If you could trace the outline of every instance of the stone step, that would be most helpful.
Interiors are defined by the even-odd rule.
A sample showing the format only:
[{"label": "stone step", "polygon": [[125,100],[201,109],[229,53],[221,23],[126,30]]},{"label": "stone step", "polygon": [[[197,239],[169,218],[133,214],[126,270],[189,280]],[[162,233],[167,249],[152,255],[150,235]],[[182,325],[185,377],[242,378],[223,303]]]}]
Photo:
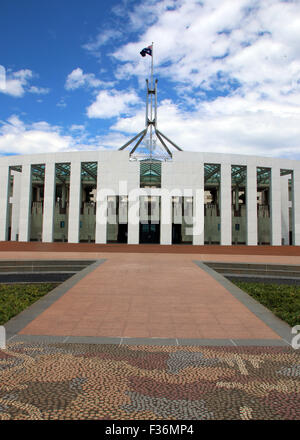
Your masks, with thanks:
[{"label": "stone step", "polygon": [[10,261],[5,261],[0,261],[0,274],[11,273],[15,273],[13,274],[22,273],[43,273],[47,272],[58,273],[56,272],[72,273],[80,271],[91,264],[95,263],[95,260],[36,260]]},{"label": "stone step", "polygon": [[237,263],[211,262],[205,262],[206,265],[213,269],[217,272],[226,275],[239,275],[256,276],[275,277],[296,278],[300,278],[300,265],[287,265],[265,264]]}]

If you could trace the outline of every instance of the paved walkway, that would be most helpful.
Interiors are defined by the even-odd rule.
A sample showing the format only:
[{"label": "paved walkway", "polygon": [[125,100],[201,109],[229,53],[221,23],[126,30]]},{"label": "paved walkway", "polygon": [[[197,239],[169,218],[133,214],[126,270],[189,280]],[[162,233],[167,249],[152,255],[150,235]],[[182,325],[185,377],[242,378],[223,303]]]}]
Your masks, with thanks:
[{"label": "paved walkway", "polygon": [[74,286],[61,298],[23,330],[22,334],[85,336],[132,337],[152,338],[156,337],[169,338],[220,338],[275,339],[279,337],[208,274],[198,267],[190,260],[183,259],[177,256],[145,254],[139,255],[128,254],[121,256],[113,256]]},{"label": "paved walkway", "polygon": [[[226,259],[224,255],[205,256],[169,254],[135,254],[105,253],[96,255],[107,260],[78,282],[63,295],[19,331],[20,335],[85,336],[98,337],[141,338],[213,339],[228,340],[281,340],[280,334],[263,321],[263,317],[259,317],[210,274],[197,265],[194,261]],[[225,256],[232,261],[245,261],[246,257],[236,256]],[[54,258],[53,253],[40,254],[41,258]],[[247,260],[252,259],[266,261],[264,257],[247,256]],[[295,265],[295,257],[271,257],[277,259],[291,259]],[[37,254],[27,253],[25,258],[36,258]],[[9,258],[9,253],[1,253],[0,258]],[[96,254],[85,254],[87,258],[94,258]],[[63,258],[63,254],[55,254],[55,258]],[[77,255],[67,253],[68,259]]]},{"label": "paved walkway", "polygon": [[[228,261],[300,264],[300,256],[264,255],[197,254],[88,252],[51,252],[42,247],[38,253],[25,247],[22,252],[8,251],[0,252],[0,259],[95,259],[99,261],[71,278],[9,323],[7,327],[17,329],[17,335],[10,340],[6,350],[0,351],[0,420],[96,419],[117,420],[256,420],[300,420],[299,352],[283,343],[282,334],[291,329],[220,275],[205,266],[201,261]],[[118,343],[112,343],[113,339],[101,339],[102,343],[86,343],[97,342],[96,336],[121,336]]]}]

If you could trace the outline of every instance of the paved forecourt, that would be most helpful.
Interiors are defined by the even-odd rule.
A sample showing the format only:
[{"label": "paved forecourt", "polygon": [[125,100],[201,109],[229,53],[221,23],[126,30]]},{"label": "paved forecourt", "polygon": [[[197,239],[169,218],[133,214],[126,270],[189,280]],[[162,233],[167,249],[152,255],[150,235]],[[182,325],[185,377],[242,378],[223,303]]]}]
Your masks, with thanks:
[{"label": "paved forecourt", "polygon": [[175,344],[184,344],[189,343],[219,345],[285,345],[291,341],[291,328],[219,274],[206,266],[202,261],[268,262],[273,263],[300,264],[300,256],[281,256],[230,255],[138,253],[91,253],[11,252],[0,252],[0,259],[97,259],[97,262],[77,274],[8,323],[6,327],[9,336],[16,340],[21,338],[32,340],[54,340],[66,342],[97,342]]}]

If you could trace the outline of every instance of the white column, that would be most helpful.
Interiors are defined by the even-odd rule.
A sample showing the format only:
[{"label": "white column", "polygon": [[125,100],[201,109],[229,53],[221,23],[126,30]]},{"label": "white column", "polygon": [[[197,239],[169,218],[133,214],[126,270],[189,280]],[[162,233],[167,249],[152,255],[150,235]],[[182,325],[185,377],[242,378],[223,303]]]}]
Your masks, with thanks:
[{"label": "white column", "polygon": [[258,230],[257,227],[257,167],[253,165],[247,165],[247,178],[246,199],[247,221],[247,245],[257,245]]},{"label": "white column", "polygon": [[55,197],[56,182],[55,179],[55,163],[46,163],[45,170],[45,177],[44,200],[43,228],[43,242],[47,242],[49,243],[53,242],[54,217]]},{"label": "white column", "polygon": [[193,239],[193,245],[204,245],[204,190],[196,190],[196,195],[194,198],[194,218]]},{"label": "white column", "polygon": [[69,209],[68,235],[68,243],[79,243],[80,215],[81,191],[81,162],[71,162],[70,190]]},{"label": "white column", "polygon": [[16,241],[17,239],[17,235],[19,235],[19,229],[20,207],[21,189],[22,173],[20,172],[12,170],[13,180],[13,194],[10,200],[12,212],[11,219],[11,241]]},{"label": "white column", "polygon": [[193,240],[193,245],[204,245],[204,165],[203,163],[199,170],[199,176],[200,184],[197,188],[194,195],[194,217]]},{"label": "white column", "polygon": [[271,208],[271,245],[278,246],[282,244],[281,239],[281,193],[280,172],[280,168],[272,167],[271,172],[271,198],[270,202]]},{"label": "white column", "polygon": [[139,236],[140,210],[140,205],[139,194],[129,193],[128,206],[128,244],[139,244]]},{"label": "white column", "polygon": [[20,206],[19,223],[19,241],[26,242],[30,241],[31,212],[32,189],[31,172],[31,164],[22,165],[21,186]]},{"label": "white column", "polygon": [[107,241],[107,212],[108,208],[107,201],[107,193],[102,192],[100,184],[101,179],[100,174],[101,165],[98,161],[97,172],[97,190],[96,199],[97,203],[96,208],[96,222],[95,239],[95,243],[101,244],[105,244]]},{"label": "white column", "polygon": [[166,195],[163,191],[162,193],[161,200],[161,231],[160,244],[164,245],[168,245],[172,244],[172,198],[169,193],[169,191]]},{"label": "white column", "polygon": [[5,166],[0,168],[0,241],[8,241],[8,233],[9,207],[8,203],[9,183],[9,167]]},{"label": "white column", "polygon": [[295,169],[294,168],[293,177],[293,244],[299,246],[300,246],[300,167],[299,167]]},{"label": "white column", "polygon": [[289,193],[288,182],[290,177],[291,176],[287,175],[281,177],[281,226],[282,238],[284,241],[284,245],[288,245],[289,243]]},{"label": "white column", "polygon": [[221,245],[232,245],[232,223],[231,200],[231,164],[221,164],[221,190],[220,194],[221,196]]},{"label": "white column", "polygon": [[96,221],[95,242],[99,244],[103,244],[107,243],[107,210],[108,206],[107,201],[107,195],[105,199],[102,198],[100,199],[97,198],[96,219]]}]

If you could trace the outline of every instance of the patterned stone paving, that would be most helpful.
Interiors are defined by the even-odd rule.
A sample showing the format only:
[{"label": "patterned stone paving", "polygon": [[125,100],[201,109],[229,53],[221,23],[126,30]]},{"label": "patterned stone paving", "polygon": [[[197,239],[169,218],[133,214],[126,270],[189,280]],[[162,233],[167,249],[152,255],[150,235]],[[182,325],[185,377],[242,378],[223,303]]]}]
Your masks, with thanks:
[{"label": "patterned stone paving", "polygon": [[38,344],[20,342],[9,344],[6,351],[0,351],[0,420],[49,419],[163,420],[254,419],[300,419],[300,353],[288,347],[252,347],[143,346],[75,344]]}]

